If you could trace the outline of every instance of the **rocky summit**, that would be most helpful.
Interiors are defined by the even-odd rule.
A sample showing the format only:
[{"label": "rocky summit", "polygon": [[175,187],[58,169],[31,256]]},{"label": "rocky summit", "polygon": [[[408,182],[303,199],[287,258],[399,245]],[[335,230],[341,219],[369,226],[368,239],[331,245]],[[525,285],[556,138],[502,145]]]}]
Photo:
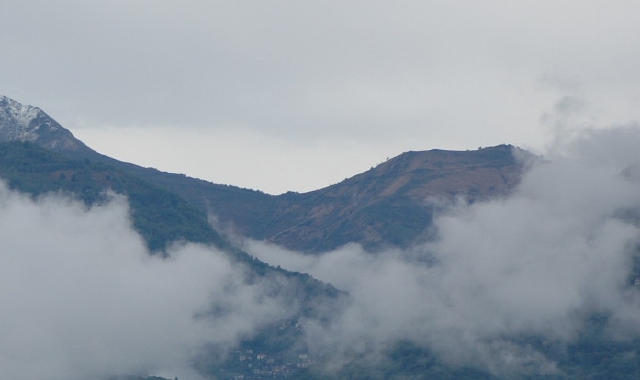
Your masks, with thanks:
[{"label": "rocky summit", "polygon": [[0,141],[15,141],[32,142],[49,149],[60,151],[71,151],[88,150],[85,144],[75,138],[71,132],[63,127],[43,111],[40,108],[22,104],[5,96],[0,96]]}]

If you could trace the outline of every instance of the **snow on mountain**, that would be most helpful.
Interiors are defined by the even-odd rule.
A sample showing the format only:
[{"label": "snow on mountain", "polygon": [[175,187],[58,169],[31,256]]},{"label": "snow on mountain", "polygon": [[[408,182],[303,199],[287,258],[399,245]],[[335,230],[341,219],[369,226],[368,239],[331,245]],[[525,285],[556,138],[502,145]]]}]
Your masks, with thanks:
[{"label": "snow on mountain", "polygon": [[0,140],[7,141],[13,140],[28,141],[35,141],[38,135],[36,129],[31,123],[42,112],[39,108],[26,105],[24,105],[4,96],[0,96],[0,118],[1,122],[0,126],[2,133],[0,136]]},{"label": "snow on mountain", "polygon": [[82,142],[74,137],[72,133],[63,127],[39,108],[22,104],[5,96],[0,95],[0,141],[29,141],[50,149],[66,151],[75,151],[84,149],[88,149]]}]

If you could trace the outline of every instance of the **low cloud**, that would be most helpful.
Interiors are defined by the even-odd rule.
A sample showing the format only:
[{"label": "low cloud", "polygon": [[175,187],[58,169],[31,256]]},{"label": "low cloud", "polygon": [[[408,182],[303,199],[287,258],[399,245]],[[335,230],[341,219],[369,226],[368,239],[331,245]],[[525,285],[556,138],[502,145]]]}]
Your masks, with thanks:
[{"label": "low cloud", "polygon": [[59,380],[76,380],[128,374],[163,374],[168,377],[176,376],[198,378],[188,368],[190,359],[206,344],[224,348],[235,346],[240,335],[249,333],[263,324],[282,317],[284,312],[275,300],[262,297],[262,285],[258,280],[252,287],[243,283],[243,268],[231,263],[226,255],[211,248],[195,244],[177,245],[172,248],[167,259],[149,255],[141,238],[131,227],[126,199],[116,197],[109,204],[88,209],[83,205],[58,196],[47,196],[34,200],[9,190],[3,184],[0,188],[0,302],[3,311],[0,315],[0,365],[4,377],[28,380],[46,379]]},{"label": "low cloud", "polygon": [[[244,248],[262,260],[292,270],[308,273],[349,293],[350,305],[328,324],[306,323],[310,355],[345,359],[347,354],[380,353],[399,340],[408,340],[433,351],[448,363],[481,367],[495,373],[508,374],[532,368],[537,373],[551,373],[558,370],[552,360],[517,338],[536,335],[557,343],[574,341],[586,314],[599,313],[609,316],[607,328],[612,337],[640,335],[640,288],[633,286],[640,220],[640,154],[634,148],[640,145],[640,134],[633,126],[585,133],[556,151],[549,161],[534,164],[511,197],[469,204],[464,201],[440,210],[434,221],[435,240],[406,250],[391,250],[374,255],[353,244],[320,256],[303,255],[261,242],[246,241]],[[231,263],[225,253],[197,244],[175,244],[166,259],[149,255],[139,235],[132,229],[126,199],[117,197],[107,204],[87,209],[84,205],[53,194],[34,200],[0,186],[0,301],[4,309],[0,317],[0,365],[6,378],[77,380],[125,374],[153,374],[197,378],[189,368],[190,359],[212,344],[227,350],[235,346],[241,338],[273,321],[295,315],[296,308],[264,295],[278,283],[267,278],[248,286],[243,280],[246,268]]]},{"label": "low cloud", "polygon": [[632,127],[586,132],[556,152],[552,160],[533,165],[513,195],[505,199],[469,204],[463,201],[441,213],[433,222],[438,237],[429,243],[404,251],[390,251],[375,255],[364,252],[358,245],[349,245],[321,256],[302,255],[260,242],[246,242],[246,249],[267,262],[310,274],[350,293],[353,305],[329,328],[319,328],[312,341],[318,351],[357,352],[359,347],[382,349],[399,340],[409,340],[436,351],[447,362],[464,365],[476,365],[496,373],[507,374],[528,368],[542,374],[557,371],[554,363],[531,347],[516,342],[521,336],[540,336],[553,341],[569,342],[575,339],[586,315],[600,313],[610,316],[608,326],[612,336],[637,336],[640,332],[640,291],[633,284],[633,259],[639,242],[640,202],[640,177],[635,169],[640,161],[640,132]]}]

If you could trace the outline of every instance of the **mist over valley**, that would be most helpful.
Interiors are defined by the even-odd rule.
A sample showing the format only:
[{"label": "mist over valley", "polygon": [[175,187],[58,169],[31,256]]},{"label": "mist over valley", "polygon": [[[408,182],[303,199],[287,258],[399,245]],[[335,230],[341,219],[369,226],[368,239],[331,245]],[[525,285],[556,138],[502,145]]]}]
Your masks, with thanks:
[{"label": "mist over valley", "polygon": [[543,157],[507,144],[466,151],[433,150],[404,152],[341,182],[311,192],[271,195],[255,190],[213,183],[120,161],[93,151],[40,109],[0,97],[0,298],[3,309],[0,362],[6,377],[25,379],[217,379],[416,379],[439,378],[472,379],[559,379],[636,378],[640,373],[640,254],[638,250],[640,219],[640,129],[633,124],[589,131],[558,141]]}]

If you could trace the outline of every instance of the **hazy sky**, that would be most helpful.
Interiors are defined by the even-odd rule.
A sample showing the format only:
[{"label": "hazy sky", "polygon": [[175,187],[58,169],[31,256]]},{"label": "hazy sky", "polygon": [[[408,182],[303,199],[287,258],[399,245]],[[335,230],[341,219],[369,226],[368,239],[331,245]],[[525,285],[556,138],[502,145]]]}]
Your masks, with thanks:
[{"label": "hazy sky", "polygon": [[288,190],[305,191],[330,185],[407,150],[468,149],[508,142],[541,152],[558,138],[586,127],[601,128],[640,120],[640,44],[639,3],[628,1],[422,1],[263,1],[69,0],[0,0],[0,94],[40,107],[94,149],[123,160],[211,180],[278,193]]}]

